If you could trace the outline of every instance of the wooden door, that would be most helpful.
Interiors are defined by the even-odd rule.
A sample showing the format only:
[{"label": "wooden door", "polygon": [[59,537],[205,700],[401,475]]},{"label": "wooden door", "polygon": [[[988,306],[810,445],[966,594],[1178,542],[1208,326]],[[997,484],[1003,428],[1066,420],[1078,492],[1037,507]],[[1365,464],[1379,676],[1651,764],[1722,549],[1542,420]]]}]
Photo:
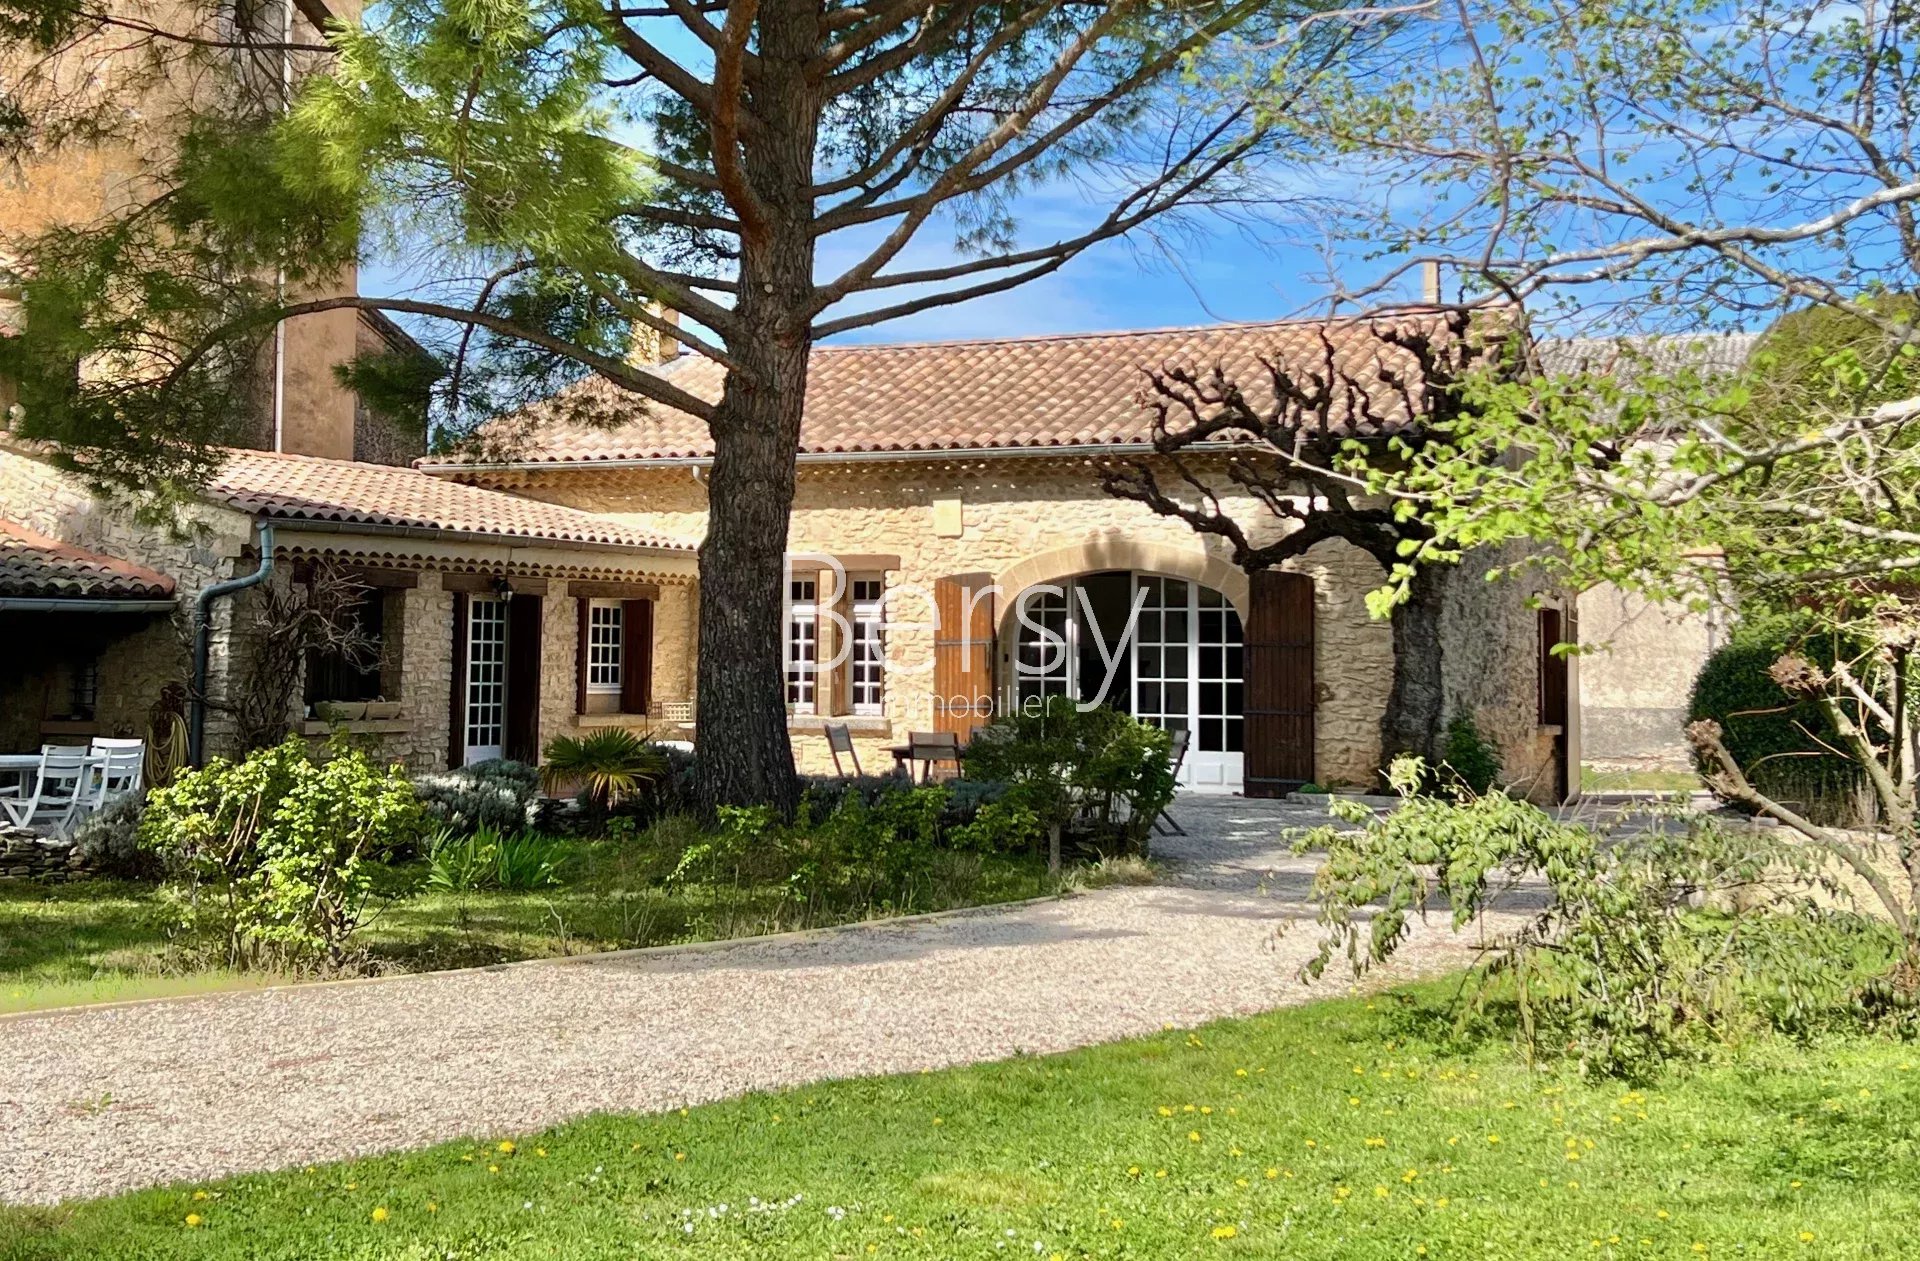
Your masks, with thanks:
[{"label": "wooden door", "polygon": [[1314,588],[1311,577],[1270,569],[1252,575],[1249,613],[1244,629],[1245,699],[1244,795],[1251,797],[1278,797],[1314,779]]}]

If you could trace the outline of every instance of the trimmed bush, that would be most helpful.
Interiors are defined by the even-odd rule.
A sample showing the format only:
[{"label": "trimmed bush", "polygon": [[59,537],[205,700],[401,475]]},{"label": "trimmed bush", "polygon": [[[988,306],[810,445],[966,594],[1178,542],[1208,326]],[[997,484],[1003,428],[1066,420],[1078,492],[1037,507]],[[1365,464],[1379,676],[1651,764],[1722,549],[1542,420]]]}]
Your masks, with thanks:
[{"label": "trimmed bush", "polygon": [[1496,783],[1501,769],[1497,751],[1480,731],[1472,715],[1463,713],[1455,716],[1447,725],[1440,773],[1441,787],[1457,794],[1480,796],[1488,792]]},{"label": "trimmed bush", "polygon": [[[1778,616],[1744,620],[1735,627],[1728,641],[1707,659],[1695,680],[1689,703],[1688,722],[1709,719],[1719,722],[1727,748],[1755,788],[1771,797],[1794,805],[1819,823],[1843,826],[1869,821],[1871,808],[1856,766],[1827,749],[1837,746],[1837,735],[1817,704],[1787,695],[1768,673],[1775,660],[1792,650],[1825,667],[1834,662],[1836,643],[1831,635],[1818,632],[1807,617]],[[1696,764],[1709,783],[1712,768],[1696,757]]]},{"label": "trimmed bush", "polygon": [[457,833],[466,834],[486,826],[501,832],[516,832],[529,826],[539,793],[540,774],[533,766],[508,759],[492,759],[446,772],[421,776],[414,781],[414,789],[428,814]]}]

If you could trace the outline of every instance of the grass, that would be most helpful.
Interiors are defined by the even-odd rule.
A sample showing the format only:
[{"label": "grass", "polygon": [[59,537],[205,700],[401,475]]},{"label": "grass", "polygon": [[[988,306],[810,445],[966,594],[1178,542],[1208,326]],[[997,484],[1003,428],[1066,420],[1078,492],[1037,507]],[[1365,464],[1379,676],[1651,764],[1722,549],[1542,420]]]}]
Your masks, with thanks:
[{"label": "grass", "polygon": [[1063,1055],[915,1076],[827,1084],[649,1117],[594,1117],[535,1135],[487,1135],[422,1151],[196,1186],[183,1184],[86,1204],[0,1213],[0,1258],[67,1258],[567,1258],[1227,1258],[1456,1259],[1765,1257],[1840,1259],[1911,1257],[1920,1197],[1920,1051],[1895,1042],[1836,1041],[1809,1047],[1764,1040],[1641,1089],[1581,1079],[1567,1067],[1528,1071],[1505,1044],[1458,1046],[1439,1007],[1448,990],[1431,986],[1387,997],[1335,1001]]},{"label": "grass", "polygon": [[[525,892],[427,890],[424,863],[381,869],[358,942],[366,953],[360,970],[377,973],[422,971],[623,948],[711,940],[829,925],[880,916],[1017,900],[1051,893],[1062,887],[1038,857],[938,853],[907,895],[887,904],[799,902],[782,885],[663,884],[679,855],[678,847],[611,841],[570,844],[569,874],[562,886]],[[302,977],[270,972],[237,973],[210,963],[206,949],[175,939],[154,886],[121,881],[91,881],[60,885],[0,882],[0,1012],[291,983]]]},{"label": "grass", "polygon": [[1689,793],[1701,790],[1702,784],[1698,776],[1690,772],[1601,770],[1589,766],[1582,768],[1581,785],[1583,791],[1640,791]]}]

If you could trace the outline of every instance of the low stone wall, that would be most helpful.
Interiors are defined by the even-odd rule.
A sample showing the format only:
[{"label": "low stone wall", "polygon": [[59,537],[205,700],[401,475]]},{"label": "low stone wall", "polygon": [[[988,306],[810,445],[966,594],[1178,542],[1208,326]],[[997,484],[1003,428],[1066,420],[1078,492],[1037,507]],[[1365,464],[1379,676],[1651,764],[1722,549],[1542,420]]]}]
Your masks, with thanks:
[{"label": "low stone wall", "polygon": [[12,825],[0,824],[0,879],[55,882],[88,878],[96,874],[96,866],[83,858],[71,842],[43,837]]}]

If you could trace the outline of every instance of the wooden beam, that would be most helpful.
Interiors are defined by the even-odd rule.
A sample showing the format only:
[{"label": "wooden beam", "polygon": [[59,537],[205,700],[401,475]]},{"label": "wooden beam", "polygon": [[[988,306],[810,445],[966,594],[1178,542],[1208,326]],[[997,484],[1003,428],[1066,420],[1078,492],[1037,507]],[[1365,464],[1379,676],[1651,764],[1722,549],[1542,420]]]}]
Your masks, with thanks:
[{"label": "wooden beam", "polygon": [[638,600],[658,600],[659,588],[656,584],[608,581],[568,580],[567,593],[571,597],[587,599]]}]

